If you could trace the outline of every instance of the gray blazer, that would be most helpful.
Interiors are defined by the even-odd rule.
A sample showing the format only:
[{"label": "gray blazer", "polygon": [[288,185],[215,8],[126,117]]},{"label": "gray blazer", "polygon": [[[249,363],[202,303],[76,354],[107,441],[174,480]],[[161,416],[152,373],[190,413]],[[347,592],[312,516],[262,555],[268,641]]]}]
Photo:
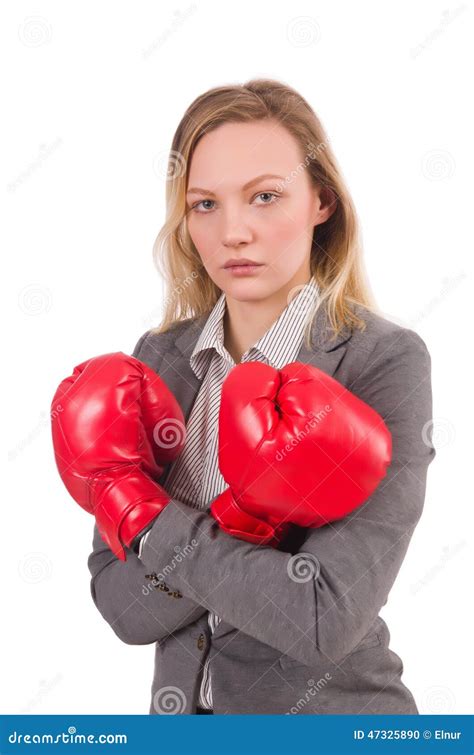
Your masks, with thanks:
[{"label": "gray blazer", "polygon": [[[128,550],[126,563],[115,558],[94,527],[93,550],[89,557],[92,599],[105,620],[125,644],[155,644],[155,666],[151,692],[150,714],[195,713],[205,656],[209,653],[215,714],[418,714],[413,696],[402,681],[403,664],[399,656],[389,648],[390,635],[386,624],[378,615],[390,592],[423,509],[427,469],[435,454],[431,439],[431,361],[426,345],[417,333],[359,308],[367,323],[366,331],[346,329],[332,342],[325,308],[316,314],[312,335],[313,349],[301,348],[297,361],[312,364],[330,374],[380,413],[392,433],[393,459],[386,478],[363,506],[342,520],[311,531],[295,526],[279,549],[252,545],[223,533],[206,510],[193,509],[174,498],[155,521],[140,558]],[[207,317],[176,324],[165,334],[144,333],[132,354],[159,373],[179,402],[187,420],[201,383],[192,370],[188,360]],[[213,635],[209,629],[207,616],[211,609],[222,618]],[[159,481],[165,488],[168,468]]]}]

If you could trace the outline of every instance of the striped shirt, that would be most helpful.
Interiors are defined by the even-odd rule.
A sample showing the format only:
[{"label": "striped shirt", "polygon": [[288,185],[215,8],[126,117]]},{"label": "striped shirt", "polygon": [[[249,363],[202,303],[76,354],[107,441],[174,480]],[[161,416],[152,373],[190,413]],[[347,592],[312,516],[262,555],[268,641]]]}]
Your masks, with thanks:
[{"label": "striped shirt", "polygon": [[[202,382],[187,424],[185,447],[171,468],[166,483],[166,489],[170,496],[196,509],[207,509],[215,497],[226,489],[227,485],[218,468],[218,419],[222,384],[229,372],[236,364],[224,346],[224,317],[226,306],[225,294],[223,293],[211,311],[190,357],[190,364],[195,374]],[[318,287],[313,278],[308,283],[302,286],[267,332],[242,355],[241,362],[261,361],[279,370],[296,359],[304,338],[304,328],[317,303]],[[204,663],[199,699],[199,707],[213,709],[210,660],[209,653]],[[211,636],[220,620],[219,615],[209,611],[208,620]],[[145,539],[146,535],[140,544],[140,553]]]}]

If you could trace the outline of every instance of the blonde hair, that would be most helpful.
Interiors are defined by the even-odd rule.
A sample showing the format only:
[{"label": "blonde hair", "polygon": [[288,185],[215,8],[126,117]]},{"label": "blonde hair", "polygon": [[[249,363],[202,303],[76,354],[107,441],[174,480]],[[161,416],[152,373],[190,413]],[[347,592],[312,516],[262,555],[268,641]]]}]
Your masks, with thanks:
[{"label": "blonde hair", "polygon": [[302,96],[284,83],[269,79],[254,79],[242,85],[230,85],[213,88],[196,98],[187,109],[175,133],[169,155],[166,194],[166,220],[153,246],[154,261],[165,280],[165,307],[161,325],[151,330],[156,333],[166,332],[174,323],[193,319],[210,312],[222,293],[206,271],[186,227],[186,197],[188,174],[193,153],[201,137],[225,123],[269,120],[278,122],[296,139],[304,156],[303,162],[315,187],[323,185],[331,189],[336,198],[337,208],[326,222],[314,228],[310,261],[311,273],[319,288],[318,306],[311,311],[305,330],[305,342],[311,349],[311,326],[317,310],[325,301],[330,326],[336,337],[345,326],[365,329],[365,322],[354,310],[355,304],[372,311],[376,306],[366,279],[362,258],[359,226],[355,208],[321,122]]}]

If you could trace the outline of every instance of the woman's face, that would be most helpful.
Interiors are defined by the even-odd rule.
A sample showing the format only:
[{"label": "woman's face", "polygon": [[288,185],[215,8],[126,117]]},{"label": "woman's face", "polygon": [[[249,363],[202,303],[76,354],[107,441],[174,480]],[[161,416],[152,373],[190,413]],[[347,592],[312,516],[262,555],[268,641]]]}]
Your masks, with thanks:
[{"label": "woman's face", "polygon": [[[310,255],[314,226],[325,221],[335,208],[335,202],[326,201],[324,205],[319,192],[312,184],[297,142],[287,130],[275,121],[255,121],[248,123],[233,123],[225,124],[203,136],[197,145],[190,166],[187,195],[187,228],[204,266],[215,284],[229,296],[241,301],[247,301],[265,298],[282,289],[306,283],[310,277]],[[226,269],[228,261],[244,259],[258,263],[257,267]]]}]

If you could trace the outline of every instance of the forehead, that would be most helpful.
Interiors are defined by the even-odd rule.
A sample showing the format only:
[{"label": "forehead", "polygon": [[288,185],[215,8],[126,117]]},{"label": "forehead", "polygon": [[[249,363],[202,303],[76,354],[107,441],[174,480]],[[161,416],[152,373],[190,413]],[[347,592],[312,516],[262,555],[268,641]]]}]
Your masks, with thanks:
[{"label": "forehead", "polygon": [[297,141],[285,128],[275,121],[256,121],[247,123],[226,123],[202,137],[198,143],[192,157],[188,178],[188,186],[196,185],[210,189],[218,185],[222,189],[241,186],[256,176],[267,173],[277,174],[285,176],[295,169],[302,160],[301,150]]}]

